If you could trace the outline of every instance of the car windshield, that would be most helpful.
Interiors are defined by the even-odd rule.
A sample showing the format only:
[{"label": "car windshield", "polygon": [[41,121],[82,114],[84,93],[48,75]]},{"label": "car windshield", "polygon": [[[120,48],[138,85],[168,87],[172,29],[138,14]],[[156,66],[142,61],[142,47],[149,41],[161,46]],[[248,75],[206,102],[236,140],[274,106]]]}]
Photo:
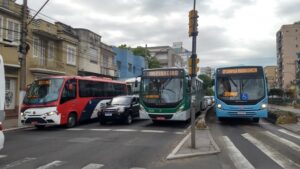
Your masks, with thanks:
[{"label": "car windshield", "polygon": [[59,92],[63,82],[63,79],[59,78],[60,79],[48,79],[38,80],[33,82],[30,87],[27,91],[23,102],[26,104],[42,104],[57,100],[59,95]]},{"label": "car windshield", "polygon": [[112,99],[111,105],[130,105],[131,101],[132,98],[130,97],[116,97]]}]

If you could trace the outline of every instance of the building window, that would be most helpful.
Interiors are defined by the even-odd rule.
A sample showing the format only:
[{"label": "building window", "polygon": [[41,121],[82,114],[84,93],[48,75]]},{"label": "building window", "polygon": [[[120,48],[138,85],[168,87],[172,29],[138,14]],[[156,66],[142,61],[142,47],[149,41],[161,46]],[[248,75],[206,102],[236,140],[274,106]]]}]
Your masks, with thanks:
[{"label": "building window", "polygon": [[33,56],[35,57],[39,57],[41,54],[40,55],[41,51],[41,46],[40,39],[37,37],[33,37]]},{"label": "building window", "polygon": [[128,63],[128,71],[131,72],[132,72],[132,64],[130,63]]},{"label": "building window", "polygon": [[103,55],[103,61],[102,65],[105,67],[109,67],[109,57],[107,55]]},{"label": "building window", "polygon": [[98,64],[98,57],[97,52],[98,54],[97,49],[90,47],[89,50],[88,54],[90,57],[90,62],[93,63]]},{"label": "building window", "polygon": [[49,41],[48,44],[48,59],[52,60],[53,58],[54,60],[55,52],[55,46],[53,41]]},{"label": "building window", "polygon": [[3,39],[3,36],[2,31],[3,33],[2,29],[3,31],[2,27],[3,29],[3,18],[0,14],[0,41],[4,40]]},{"label": "building window", "polygon": [[117,61],[117,65],[119,72],[121,69],[121,61]]},{"label": "building window", "polygon": [[74,65],[76,65],[76,47],[68,45],[67,46],[67,64]]},{"label": "building window", "polygon": [[16,81],[17,80],[13,79],[6,78],[5,81],[5,109],[15,109],[15,105],[16,89]]},{"label": "building window", "polygon": [[3,0],[3,7],[8,8],[9,6],[9,0]]},{"label": "building window", "polygon": [[7,31],[6,31],[7,33],[6,38],[7,40],[12,42],[16,44],[20,43],[19,42],[20,27],[20,23],[18,21],[10,19],[7,19]]},{"label": "building window", "polygon": [[133,71],[134,75],[136,72],[136,68],[137,67],[133,66]]}]

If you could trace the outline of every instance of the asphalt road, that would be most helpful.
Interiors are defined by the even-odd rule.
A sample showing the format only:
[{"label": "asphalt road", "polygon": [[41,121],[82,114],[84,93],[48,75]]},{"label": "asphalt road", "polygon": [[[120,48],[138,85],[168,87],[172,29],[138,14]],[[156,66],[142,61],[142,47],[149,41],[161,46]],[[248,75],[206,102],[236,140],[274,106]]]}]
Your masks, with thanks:
[{"label": "asphalt road", "polygon": [[140,120],[136,121],[131,125],[124,125],[115,123],[101,126],[96,122],[92,123],[83,124],[71,129],[67,129],[62,127],[53,127],[42,130],[30,129],[5,132],[6,139],[5,148],[0,153],[0,169],[31,169],[35,168],[42,169],[54,168],[65,169],[135,169],[234,169],[249,169],[253,168],[262,169],[299,168],[300,158],[300,136],[289,133],[276,126],[265,121],[255,124],[246,120],[237,120],[221,123],[216,120],[212,110],[208,113],[207,122],[214,138],[221,150],[219,154],[167,161],[166,157],[186,134],[186,130],[189,125],[188,123],[171,122],[152,125],[151,121]]}]

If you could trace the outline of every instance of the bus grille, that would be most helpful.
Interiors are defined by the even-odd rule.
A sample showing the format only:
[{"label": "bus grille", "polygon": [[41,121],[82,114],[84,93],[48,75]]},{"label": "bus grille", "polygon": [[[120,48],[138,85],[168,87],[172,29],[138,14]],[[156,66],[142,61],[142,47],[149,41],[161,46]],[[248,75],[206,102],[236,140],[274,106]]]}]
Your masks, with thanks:
[{"label": "bus grille", "polygon": [[42,123],[46,123],[48,122],[41,118],[30,118],[26,120],[25,123],[27,124],[31,124],[33,122]]},{"label": "bus grille", "polygon": [[170,119],[174,116],[172,115],[163,115],[159,114],[155,115],[153,114],[149,114],[150,118],[155,119],[158,117],[164,117],[166,119]]},{"label": "bus grille", "polygon": [[256,112],[242,112],[244,113],[236,112],[228,112],[229,115],[233,117],[252,117],[256,115]]}]

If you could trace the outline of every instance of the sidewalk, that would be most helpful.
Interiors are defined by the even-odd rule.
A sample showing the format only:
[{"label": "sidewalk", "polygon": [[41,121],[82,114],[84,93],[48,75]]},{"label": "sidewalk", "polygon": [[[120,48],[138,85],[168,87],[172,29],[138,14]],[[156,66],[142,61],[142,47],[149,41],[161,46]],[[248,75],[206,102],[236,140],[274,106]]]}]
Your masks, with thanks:
[{"label": "sidewalk", "polygon": [[271,109],[276,109],[280,110],[289,111],[295,114],[298,118],[298,122],[294,124],[281,124],[278,126],[280,126],[286,129],[297,133],[300,134],[300,109],[298,109],[288,106],[282,106],[274,105],[270,104],[269,107]]},{"label": "sidewalk", "polygon": [[9,119],[5,119],[3,123],[4,129],[4,131],[14,130],[20,128],[25,128],[23,127],[18,127],[18,119],[16,118],[13,118]]}]

